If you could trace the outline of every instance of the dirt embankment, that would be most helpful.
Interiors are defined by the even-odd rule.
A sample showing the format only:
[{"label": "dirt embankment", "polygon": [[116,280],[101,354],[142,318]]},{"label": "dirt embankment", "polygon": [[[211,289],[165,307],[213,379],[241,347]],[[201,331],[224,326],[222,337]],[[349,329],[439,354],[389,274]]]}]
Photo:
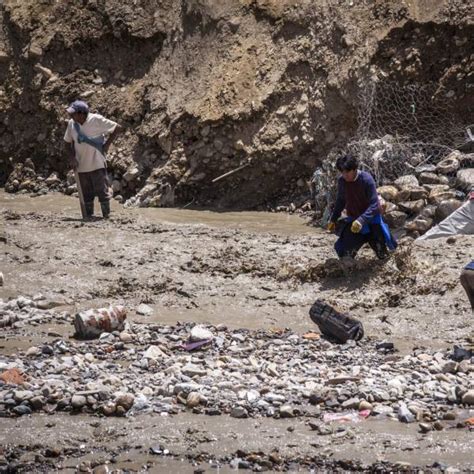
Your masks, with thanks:
[{"label": "dirt embankment", "polygon": [[[124,124],[128,128],[109,157],[115,193],[125,199],[135,196],[141,205],[166,206],[188,203],[236,208],[258,206],[282,196],[300,206],[308,195],[305,180],[332,148],[343,146],[356,130],[357,91],[364,78],[377,76],[383,80],[412,81],[436,81],[449,92],[460,123],[472,123],[472,61],[472,13],[463,1],[409,2],[311,2],[307,0],[196,0],[185,2],[166,0],[140,0],[130,3],[97,0],[67,1],[4,1],[0,3],[0,180],[11,192],[68,189],[66,161],[61,151],[65,117],[64,105],[81,96],[96,110]],[[25,168],[24,179],[15,184],[6,180],[15,167]],[[223,180],[212,184],[213,179],[248,162],[251,157],[249,166]]]}]

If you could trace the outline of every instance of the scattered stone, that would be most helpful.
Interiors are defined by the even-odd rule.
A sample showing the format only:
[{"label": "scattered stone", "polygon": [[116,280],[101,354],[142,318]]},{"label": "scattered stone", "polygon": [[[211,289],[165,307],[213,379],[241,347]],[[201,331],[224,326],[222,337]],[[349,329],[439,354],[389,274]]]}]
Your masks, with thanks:
[{"label": "scattered stone", "polygon": [[372,411],[373,407],[373,405],[367,401],[365,400],[360,401],[358,408],[360,412],[361,411],[367,410]]},{"label": "scattered stone", "polygon": [[213,336],[212,332],[202,326],[198,325],[197,325],[192,328],[189,338],[191,342],[195,342],[205,340],[209,340],[213,338]]},{"label": "scattered stone", "polygon": [[231,409],[230,415],[231,417],[236,418],[246,418],[248,417],[248,413],[246,409],[242,407],[235,407]]},{"label": "scattered stone", "polygon": [[427,433],[433,430],[431,423],[421,423],[419,424],[420,432],[423,433]]},{"label": "scattered stone", "polygon": [[168,357],[158,346],[152,345],[145,352],[143,356],[144,359],[159,360],[164,359]]},{"label": "scattered stone", "polygon": [[462,402],[464,405],[468,405],[470,406],[474,405],[474,390],[468,390],[462,397]]},{"label": "scattered stone", "polygon": [[189,376],[190,377],[199,376],[199,377],[207,375],[207,370],[201,368],[197,366],[192,364],[188,364],[181,369],[181,372],[185,375]]},{"label": "scattered stone", "polygon": [[34,357],[40,355],[42,351],[41,352],[41,348],[32,346],[34,347],[30,347],[26,352],[26,356],[30,357]]},{"label": "scattered stone", "polygon": [[186,402],[186,406],[187,404],[188,408],[193,408],[197,406],[201,403],[201,396],[199,393],[195,392],[190,392],[187,397]]},{"label": "scattered stone", "polygon": [[147,316],[153,313],[153,308],[147,305],[142,303],[143,304],[140,304],[136,310],[136,311],[138,314]]},{"label": "scattered stone", "polygon": [[25,405],[17,405],[19,406],[15,406],[12,410],[16,415],[21,416],[26,415],[30,415],[32,412],[31,408]]},{"label": "scattered stone", "polygon": [[71,406],[75,409],[80,409],[87,404],[87,400],[85,396],[79,395],[73,395],[73,396],[71,399]]},{"label": "scattered stone", "polygon": [[411,423],[415,421],[415,417],[414,416],[408,409],[406,405],[407,404],[401,403],[398,412],[398,420],[404,423]]},{"label": "scattered stone", "polygon": [[123,393],[125,394],[118,394],[116,397],[115,403],[117,408],[119,407],[123,407],[125,411],[128,411],[133,406],[135,398],[132,394],[128,393]]},{"label": "scattered stone", "polygon": [[435,421],[433,424],[433,428],[437,431],[442,431],[444,428],[443,424],[439,421]]},{"label": "scattered stone", "polygon": [[292,407],[289,405],[282,405],[279,410],[280,416],[282,418],[293,418],[295,415],[293,407]]}]

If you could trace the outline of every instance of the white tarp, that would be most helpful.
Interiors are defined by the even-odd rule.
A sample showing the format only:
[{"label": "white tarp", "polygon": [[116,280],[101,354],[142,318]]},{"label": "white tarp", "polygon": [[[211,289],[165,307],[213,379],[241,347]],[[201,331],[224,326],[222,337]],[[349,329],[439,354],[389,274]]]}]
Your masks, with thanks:
[{"label": "white tarp", "polygon": [[422,240],[439,238],[462,234],[474,234],[474,199],[471,198],[454,212],[419,238],[416,240]]}]

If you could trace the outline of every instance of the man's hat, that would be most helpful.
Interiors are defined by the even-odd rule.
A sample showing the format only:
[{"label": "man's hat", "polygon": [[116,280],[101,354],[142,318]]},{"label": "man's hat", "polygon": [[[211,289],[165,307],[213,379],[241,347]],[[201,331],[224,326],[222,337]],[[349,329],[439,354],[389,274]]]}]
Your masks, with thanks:
[{"label": "man's hat", "polygon": [[73,102],[72,102],[68,108],[66,110],[69,114],[78,113],[88,113],[89,111],[89,107],[87,103],[83,101],[77,100]]}]

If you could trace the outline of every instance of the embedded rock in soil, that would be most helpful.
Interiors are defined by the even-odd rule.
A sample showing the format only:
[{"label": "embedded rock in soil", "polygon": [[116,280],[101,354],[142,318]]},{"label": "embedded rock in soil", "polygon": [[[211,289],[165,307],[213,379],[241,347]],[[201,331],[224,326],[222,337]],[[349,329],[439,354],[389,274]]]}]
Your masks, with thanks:
[{"label": "embedded rock in soil", "polygon": [[[471,17],[465,2],[443,0],[427,7],[425,2],[339,2],[336,6],[326,2],[259,1],[255,2],[135,2],[130,4],[119,1],[76,3],[3,0],[0,4],[0,116],[8,118],[0,123],[0,182],[8,191],[41,193],[51,189],[74,193],[73,183],[67,181],[68,163],[63,157],[64,106],[78,97],[89,101],[92,109],[123,124],[126,130],[108,151],[108,170],[118,199],[137,206],[216,205],[225,208],[253,207],[282,199],[286,205],[310,199],[304,183],[334,149],[342,149],[356,132],[360,85],[367,82],[367,71],[379,82],[421,84],[434,80],[448,95],[460,124],[471,123],[468,84],[470,43],[454,34],[469,38]],[[377,136],[364,137],[381,160],[397,155],[397,149],[377,150],[377,143],[394,146],[394,135],[406,137],[405,118],[400,116],[400,131],[383,122]],[[425,143],[438,142],[438,131],[428,126],[422,129]],[[416,151],[407,159],[412,167],[426,166]],[[87,27],[87,35],[82,29],[72,28],[68,17]],[[213,179],[241,167],[239,171],[217,182]],[[406,119],[419,112],[416,108],[408,110]],[[458,125],[443,115],[452,130]],[[389,109],[394,98],[385,97]],[[92,59],[84,51],[95,50]],[[24,166],[29,158],[35,167]],[[415,175],[410,185],[419,185]]]}]

